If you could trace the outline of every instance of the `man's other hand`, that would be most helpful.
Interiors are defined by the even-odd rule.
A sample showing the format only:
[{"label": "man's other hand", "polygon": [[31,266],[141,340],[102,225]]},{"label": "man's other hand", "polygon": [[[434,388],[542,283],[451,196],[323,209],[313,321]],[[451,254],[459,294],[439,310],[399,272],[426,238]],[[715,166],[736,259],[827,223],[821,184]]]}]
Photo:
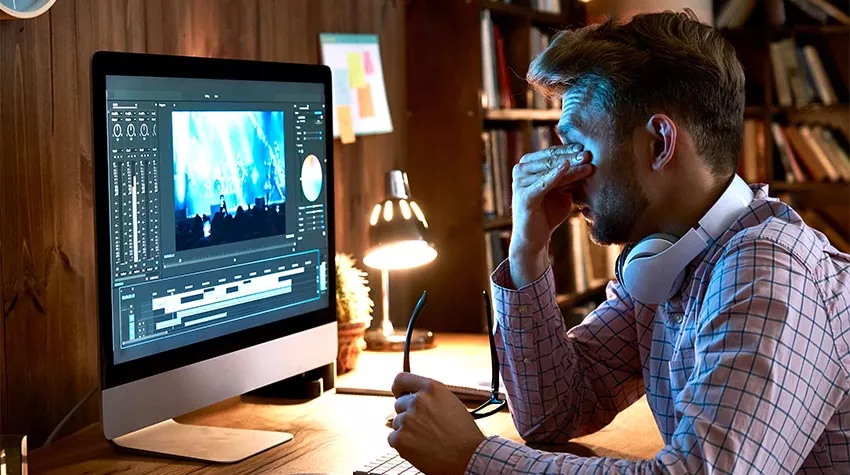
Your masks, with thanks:
[{"label": "man's other hand", "polygon": [[399,373],[395,379],[392,388],[393,393],[396,398],[395,407],[397,415],[393,422],[393,429],[388,438],[389,444],[398,451],[401,456],[410,462],[421,471],[428,474],[462,474],[476,448],[485,438],[462,402],[443,383],[408,373]]}]

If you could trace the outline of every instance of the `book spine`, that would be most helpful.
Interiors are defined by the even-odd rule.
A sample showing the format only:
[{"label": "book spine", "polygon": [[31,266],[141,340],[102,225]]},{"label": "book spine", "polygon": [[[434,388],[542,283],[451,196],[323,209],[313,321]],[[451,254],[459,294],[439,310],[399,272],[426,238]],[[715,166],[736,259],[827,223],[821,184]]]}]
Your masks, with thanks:
[{"label": "book spine", "polygon": [[837,102],[837,97],[830,81],[829,80],[817,51],[812,45],[803,46],[803,52],[810,70],[811,70],[815,86],[822,101],[826,105],[830,105]]},{"label": "book spine", "polygon": [[850,168],[840,155],[837,143],[832,140],[828,131],[820,126],[813,126],[811,130],[814,138],[819,144],[826,154],[829,160],[835,169],[840,179],[845,180],[850,180]]},{"label": "book spine", "polygon": [[484,91],[482,95],[482,108],[498,108],[497,99],[495,89],[495,74],[493,70],[493,60],[492,56],[493,46],[493,37],[492,22],[489,10],[485,9],[481,11],[480,22],[481,52],[481,67],[482,83]]},{"label": "book spine", "polygon": [[806,105],[810,103],[812,99],[808,94],[809,91],[806,88],[804,76],[800,68],[797,58],[796,47],[793,39],[789,38],[779,42],[782,60],[794,98],[794,102],[798,107]]},{"label": "book spine", "polygon": [[769,23],[773,26],[778,27],[784,25],[786,21],[786,16],[784,4],[784,0],[766,0],[766,9]]},{"label": "book spine", "polygon": [[512,93],[510,86],[508,70],[505,54],[505,46],[503,38],[500,31],[495,24],[493,30],[496,52],[496,59],[500,97],[500,104],[502,108],[514,108]]},{"label": "book spine", "polygon": [[789,81],[785,70],[785,66],[783,62],[781,50],[779,43],[771,43],[769,47],[769,54],[774,77],[774,82],[776,90],[777,99],[781,106],[792,106],[792,99]]},{"label": "book spine", "polygon": [[773,137],[783,169],[784,181],[791,183],[797,182],[798,181],[795,175],[792,167],[786,142],[780,126],[776,123],[771,123],[771,130]]},{"label": "book spine", "polygon": [[845,13],[830,3],[825,0],[808,0],[813,6],[821,9],[825,14],[846,25],[850,25],[850,17]]},{"label": "book spine", "polygon": [[809,145],[803,137],[801,132],[798,127],[792,126],[784,127],[785,136],[793,148],[796,152],[800,164],[804,166],[809,176],[816,181],[820,181],[826,178],[826,173],[819,161],[814,155],[814,151],[810,149]]},{"label": "book spine", "polygon": [[828,16],[824,11],[816,6],[808,0],[791,0],[791,2],[798,6],[801,10],[812,18],[822,23],[826,23]]},{"label": "book spine", "polygon": [[815,138],[810,127],[806,125],[801,125],[799,129],[802,136],[809,146],[825,171],[827,178],[832,181],[836,181],[839,179],[839,175],[835,168],[818,141]]},{"label": "book spine", "polygon": [[490,134],[487,132],[483,132],[482,137],[484,144],[485,159],[482,165],[483,181],[482,194],[483,210],[485,217],[491,217],[496,214],[496,210],[494,193],[493,172],[493,160],[492,151],[490,145]]}]

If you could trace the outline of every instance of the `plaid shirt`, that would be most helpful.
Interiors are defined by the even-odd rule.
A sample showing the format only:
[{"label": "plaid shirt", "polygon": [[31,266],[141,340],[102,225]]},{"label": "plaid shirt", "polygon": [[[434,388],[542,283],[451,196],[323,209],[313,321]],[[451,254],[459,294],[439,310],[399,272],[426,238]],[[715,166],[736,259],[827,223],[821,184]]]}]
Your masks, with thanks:
[{"label": "plaid shirt", "polygon": [[767,196],[767,186],[753,186],[756,195],[747,212],[687,267],[687,276],[679,293],[664,304],[647,306],[633,300],[615,280],[607,286],[607,300],[569,332],[557,307],[552,270],[522,289],[514,290],[507,261],[501,264],[492,276],[498,318],[497,341],[501,358],[501,368],[512,416],[521,436],[528,442],[553,445],[598,430],[645,393],[666,446],[653,459],[637,461],[547,453],[498,437],[490,437],[477,448],[467,467],[467,474],[620,472],[627,473],[850,473],[850,256],[837,251],[820,232],[808,227],[788,205]]}]

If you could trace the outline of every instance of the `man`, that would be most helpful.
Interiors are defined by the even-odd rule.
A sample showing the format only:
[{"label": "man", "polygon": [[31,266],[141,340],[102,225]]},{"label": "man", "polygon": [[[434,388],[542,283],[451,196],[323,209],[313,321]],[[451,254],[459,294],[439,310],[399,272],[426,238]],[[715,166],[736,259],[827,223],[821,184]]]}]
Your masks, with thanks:
[{"label": "man", "polygon": [[552,231],[564,221],[575,203],[590,223],[592,239],[601,243],[634,243],[655,232],[681,237],[701,219],[732,182],[742,141],[745,75],[732,47],[688,12],[639,15],[625,25],[610,23],[563,33],[531,64],[527,79],[540,90],[563,96],[563,113],[558,125],[564,146],[526,155],[513,170],[513,231],[509,257],[492,275],[502,373],[513,418],[521,436],[529,443],[555,444],[598,430],[645,393],[666,445],[653,460],[633,461],[547,453],[497,437],[484,437],[459,401],[442,384],[416,375],[400,374],[393,385],[397,413],[388,442],[425,473],[791,473],[850,473],[850,256],[836,251],[822,234],[806,226],[794,209],[767,196],[767,186],[752,186],[754,198],[716,240],[711,240],[684,270],[684,280],[674,295],[659,305],[639,302],[617,280],[609,283],[606,302],[568,332],[557,308],[547,248]]}]

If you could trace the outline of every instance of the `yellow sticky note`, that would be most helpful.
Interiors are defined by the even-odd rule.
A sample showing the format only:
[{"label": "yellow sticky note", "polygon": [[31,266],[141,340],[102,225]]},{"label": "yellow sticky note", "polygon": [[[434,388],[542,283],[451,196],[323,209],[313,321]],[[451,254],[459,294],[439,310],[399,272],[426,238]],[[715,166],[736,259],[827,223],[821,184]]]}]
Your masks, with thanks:
[{"label": "yellow sticky note", "polygon": [[364,67],[362,55],[360,52],[348,52],[347,57],[348,69],[350,86],[355,89],[359,88],[366,84]]},{"label": "yellow sticky note", "polygon": [[358,102],[359,108],[359,116],[362,118],[372,117],[375,115],[370,85],[367,83],[362,87],[357,89]]},{"label": "yellow sticky note", "polygon": [[352,143],[356,140],[353,129],[351,106],[337,106],[337,119],[339,127],[339,135],[342,143],[345,144]]}]

